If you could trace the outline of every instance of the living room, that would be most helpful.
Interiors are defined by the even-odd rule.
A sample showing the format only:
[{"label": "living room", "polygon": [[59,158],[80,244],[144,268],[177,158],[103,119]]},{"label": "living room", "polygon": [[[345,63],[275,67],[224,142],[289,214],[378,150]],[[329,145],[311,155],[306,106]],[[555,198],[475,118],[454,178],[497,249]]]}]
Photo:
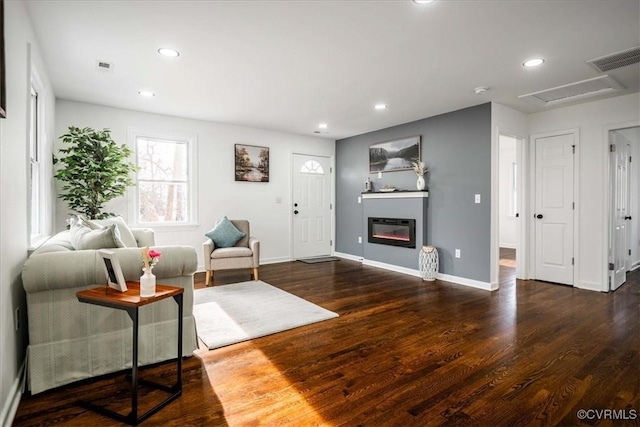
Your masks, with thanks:
[{"label": "living room", "polygon": [[[155,50],[172,39],[161,29],[151,35],[126,30],[154,4],[135,2],[126,13],[109,3],[87,4],[4,1],[4,30],[6,81],[6,118],[0,120],[1,185],[0,334],[2,423],[10,423],[20,402],[26,350],[29,342],[26,299],[21,278],[22,266],[38,240],[31,241],[28,128],[30,121],[28,89],[37,73],[44,119],[41,159],[48,159],[62,147],[59,137],[71,126],[109,128],[116,142],[130,144],[135,129],[156,132],[159,139],[177,133],[193,136],[195,154],[192,215],[187,224],[155,227],[157,245],[183,245],[196,248],[199,276],[204,271],[202,248],[205,233],[223,216],[248,219],[261,242],[261,279],[276,286],[279,280],[304,294],[308,292],[298,276],[306,271],[295,268],[292,156],[297,153],[327,158],[332,169],[330,251],[342,261],[312,267],[316,283],[342,283],[334,270],[361,287],[356,269],[369,277],[399,283],[406,292],[419,277],[417,256],[407,264],[368,258],[361,197],[368,177],[377,191],[384,186],[415,191],[416,175],[412,170],[371,174],[368,152],[371,145],[419,134],[428,192],[424,222],[426,242],[439,248],[440,280],[452,287],[447,295],[482,299],[501,294],[497,164],[500,134],[513,136],[522,143],[524,183],[531,183],[533,172],[525,165],[532,161],[534,138],[565,131],[576,137],[578,166],[575,170],[574,273],[571,285],[581,303],[588,305],[597,296],[608,298],[609,177],[608,131],[639,125],[638,63],[609,72],[624,88],[599,97],[546,107],[526,106],[517,96],[601,76],[584,61],[639,46],[638,1],[591,2],[583,7],[567,2],[534,6],[526,2],[501,8],[493,2],[462,3],[442,1],[425,6],[409,2],[259,2],[205,2],[199,6],[218,17],[209,28],[197,19],[208,15],[189,2],[166,2],[158,17],[176,15],[193,24],[190,31],[221,40],[230,47],[216,49],[210,64],[227,64],[227,74],[212,66],[210,78],[221,82],[203,91],[190,73],[201,65],[193,58],[210,50],[184,46],[176,60],[159,57]],[[270,148],[269,183],[235,182],[233,155],[236,144]],[[445,65],[452,48],[437,46],[445,36],[418,37],[441,16],[465,16],[451,25],[476,54],[466,60],[476,68]],[[54,165],[42,162],[42,175],[47,177],[40,224],[44,238],[64,229],[70,212],[52,178]],[[533,194],[521,204],[521,235],[517,250],[518,279],[532,279]],[[417,57],[422,48],[429,52],[440,73],[451,73],[460,87],[444,99],[438,87],[444,75],[429,74],[429,62]],[[466,7],[502,24],[513,23],[506,35],[485,24],[479,37],[462,27],[476,28]],[[122,215],[133,227],[137,225],[134,199],[129,194],[110,203],[106,210]],[[359,80],[342,68],[353,56],[361,60],[356,71],[364,75],[378,61],[379,73]],[[366,40],[377,24],[385,24],[385,13],[406,19],[389,25],[375,43]],[[547,62],[538,69],[525,70],[520,63],[534,54],[544,54]],[[479,64],[495,61],[505,68],[507,58],[514,69],[492,76]],[[480,41],[516,37],[527,51]],[[285,70],[317,82],[300,91]],[[523,73],[528,89],[511,96],[515,73]],[[529,6],[531,15],[552,20],[544,31],[526,18]],[[348,303],[335,300],[332,309],[348,320]],[[346,420],[316,408],[328,425]],[[96,61],[114,61],[112,72],[96,71]],[[220,275],[221,282],[249,280],[247,275]],[[79,35],[99,31],[106,34],[92,36],[88,49]],[[151,85],[157,94],[147,99],[136,94]],[[140,77],[148,65],[163,78]],[[284,110],[280,98],[299,104],[297,109]],[[165,84],[177,80],[187,96]],[[141,55],[135,39],[153,49]],[[400,56],[401,49],[410,46],[414,57]],[[637,323],[625,317],[617,320],[637,329]],[[376,102],[388,102],[388,109],[373,110]],[[251,60],[241,56],[254,43]],[[364,13],[362,27],[356,27],[358,13]],[[637,290],[624,296],[637,300]],[[315,406],[301,400],[290,404]],[[132,80],[123,85],[120,74]],[[221,349],[221,358],[233,352]],[[220,104],[208,111],[205,104]],[[119,31],[121,39],[109,41]],[[287,31],[299,31],[287,39]]]}]

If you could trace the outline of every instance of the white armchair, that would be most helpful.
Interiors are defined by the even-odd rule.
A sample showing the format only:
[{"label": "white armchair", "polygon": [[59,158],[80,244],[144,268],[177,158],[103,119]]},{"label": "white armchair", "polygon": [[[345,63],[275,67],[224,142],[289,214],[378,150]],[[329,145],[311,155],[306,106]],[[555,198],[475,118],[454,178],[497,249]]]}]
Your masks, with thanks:
[{"label": "white armchair", "polygon": [[250,236],[250,226],[248,220],[230,220],[237,229],[245,234],[234,246],[225,248],[217,247],[211,239],[207,239],[203,244],[204,264],[206,272],[206,287],[212,282],[214,273],[217,270],[237,269],[248,268],[252,269],[253,280],[258,280],[258,271],[260,255],[260,241]]}]

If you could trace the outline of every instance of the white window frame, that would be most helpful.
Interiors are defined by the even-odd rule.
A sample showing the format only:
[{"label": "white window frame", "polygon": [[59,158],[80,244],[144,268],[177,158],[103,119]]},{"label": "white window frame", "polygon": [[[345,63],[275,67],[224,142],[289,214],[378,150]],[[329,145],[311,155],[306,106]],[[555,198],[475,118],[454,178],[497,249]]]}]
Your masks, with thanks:
[{"label": "white window frame", "polygon": [[146,227],[153,228],[160,231],[169,231],[190,229],[194,230],[199,226],[198,219],[198,209],[197,202],[198,198],[197,177],[197,134],[175,131],[169,131],[154,129],[148,129],[130,126],[128,129],[128,144],[132,150],[134,157],[134,163],[138,165],[137,154],[137,142],[138,138],[157,140],[179,141],[187,143],[188,167],[188,178],[187,182],[189,197],[188,201],[189,221],[177,223],[167,222],[139,222],[138,182],[136,174],[135,181],[135,185],[130,188],[128,192],[128,196],[130,209],[129,216],[129,223],[135,227]]},{"label": "white window frame", "polygon": [[[35,248],[45,240],[49,235],[47,228],[46,190],[44,177],[45,171],[45,165],[43,161],[46,141],[45,123],[46,119],[45,109],[46,101],[46,94],[45,87],[35,65],[30,63],[29,110],[28,119],[29,127],[27,151],[28,207],[28,228],[30,247]],[[32,112],[31,104],[33,92],[36,96],[36,107],[35,118]],[[34,207],[32,202],[34,187],[38,193],[37,206]],[[32,171],[35,167],[37,171],[37,182],[32,181]],[[35,216],[37,223],[35,228],[32,220]],[[35,128],[35,139],[32,139],[32,132]]]}]

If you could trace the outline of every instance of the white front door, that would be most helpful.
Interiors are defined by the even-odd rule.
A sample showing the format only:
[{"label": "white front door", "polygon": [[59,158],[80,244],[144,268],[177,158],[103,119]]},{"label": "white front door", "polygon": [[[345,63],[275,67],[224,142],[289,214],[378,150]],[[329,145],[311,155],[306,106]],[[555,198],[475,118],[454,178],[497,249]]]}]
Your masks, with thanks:
[{"label": "white front door", "polygon": [[626,272],[629,268],[628,264],[629,254],[629,241],[628,220],[630,219],[629,206],[629,165],[630,148],[629,144],[616,141],[611,134],[610,146],[612,179],[611,180],[612,187],[611,190],[612,198],[611,202],[612,228],[610,235],[610,242],[609,247],[610,261],[613,265],[611,272],[611,284],[610,289],[614,290],[626,282]]},{"label": "white front door", "polygon": [[293,189],[293,254],[295,259],[331,255],[331,170],[330,159],[326,157],[298,154],[294,154],[292,163]]},{"label": "white front door", "polygon": [[573,193],[574,189],[574,159],[575,137],[573,133],[535,138],[535,203],[534,212],[535,244],[534,253],[535,279],[565,284],[573,285],[574,271],[573,265],[574,209]]}]

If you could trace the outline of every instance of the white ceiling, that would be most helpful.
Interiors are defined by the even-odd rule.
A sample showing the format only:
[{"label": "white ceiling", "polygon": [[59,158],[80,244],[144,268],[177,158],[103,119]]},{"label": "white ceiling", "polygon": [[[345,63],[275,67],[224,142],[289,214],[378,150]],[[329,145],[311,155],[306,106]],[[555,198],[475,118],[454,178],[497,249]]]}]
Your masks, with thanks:
[{"label": "white ceiling", "polygon": [[[542,109],[517,99],[521,95],[594,77],[601,75],[584,61],[640,45],[640,0],[578,1],[463,1],[441,0],[429,5],[417,5],[409,0],[381,1],[81,1],[28,1],[28,8],[57,98],[157,113],[311,135],[322,121],[330,126],[317,136],[339,139],[495,100],[527,113]],[[638,92],[640,85],[640,66],[634,64],[608,73],[627,89],[622,93]],[[524,69],[521,62],[534,56],[543,56],[547,63],[536,69]],[[178,59],[161,58],[156,52],[159,47],[173,47],[182,53]],[[115,63],[113,74],[96,71],[96,60]],[[149,100],[136,93],[142,89],[152,89],[157,95]],[[388,111],[373,111],[374,103],[388,103]],[[483,95],[475,95],[474,88],[482,85],[491,89]]]}]

